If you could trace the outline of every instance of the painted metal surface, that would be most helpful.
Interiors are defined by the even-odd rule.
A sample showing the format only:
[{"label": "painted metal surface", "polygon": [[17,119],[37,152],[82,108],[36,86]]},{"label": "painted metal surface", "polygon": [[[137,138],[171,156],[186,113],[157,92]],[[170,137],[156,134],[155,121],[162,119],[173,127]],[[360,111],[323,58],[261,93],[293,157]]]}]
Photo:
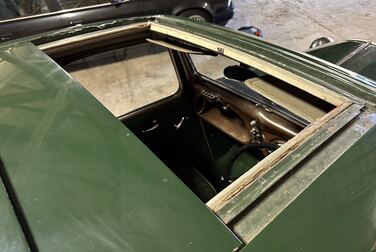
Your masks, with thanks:
[{"label": "painted metal surface", "polygon": [[[328,217],[325,207],[320,206],[320,200],[315,201],[315,207],[300,205],[294,208],[294,212],[284,219],[283,223],[275,224],[273,231],[268,232],[269,226],[256,239],[252,241],[246,251],[288,251],[303,248],[307,251],[334,251],[338,250],[355,251],[370,250],[373,245],[376,228],[370,221],[374,219],[375,200],[375,190],[373,180],[375,174],[363,174],[362,181],[356,180],[358,171],[353,168],[357,163],[364,160],[359,166],[362,172],[374,169],[375,159],[375,141],[363,139],[370,137],[375,139],[374,105],[370,104],[375,102],[375,82],[366,80],[360,76],[333,65],[311,57],[277,47],[254,38],[248,38],[244,35],[237,35],[233,32],[213,27],[202,28],[202,24],[188,24],[184,21],[167,19],[156,20],[165,25],[181,29],[203,37],[223,43],[256,56],[313,81],[326,87],[348,95],[356,100],[360,98],[367,102],[368,108],[371,112],[371,119],[367,122],[372,130],[359,140],[365,144],[357,144],[351,148],[333,164],[329,167],[323,178],[319,177],[296,201],[310,202],[311,197],[325,197],[325,203],[331,211]],[[352,189],[356,193],[368,192],[362,196],[368,198],[359,205],[353,203],[351,196],[347,199],[345,194],[342,199],[336,199],[335,191],[343,194],[350,193]],[[320,136],[324,139],[339,134],[337,126],[342,126],[348,123],[354,116],[349,117],[338,124],[334,121],[333,125],[327,125],[326,133]],[[327,239],[325,244],[321,247],[320,238],[332,236],[337,226],[342,227],[339,234],[334,234],[335,239]],[[294,223],[295,214],[302,219],[296,223],[297,229],[289,228],[290,222]],[[238,210],[238,206],[225,210],[237,212],[236,218],[240,219],[244,217]],[[315,241],[315,246],[305,246],[298,247],[294,245],[312,241]],[[347,140],[354,143],[360,136],[350,135]],[[330,180],[334,177],[340,186],[332,185]],[[351,229],[352,224],[357,226],[346,235],[346,229]],[[337,215],[333,221],[329,220],[334,211]],[[297,159],[303,151],[295,156],[287,159]],[[317,191],[310,194],[310,189],[316,187]],[[351,209],[351,213],[344,209],[344,205]],[[281,169],[288,169],[290,165],[286,164]],[[314,225],[316,229],[312,232],[310,225]],[[326,178],[327,173],[332,174],[330,179]],[[353,236],[354,243],[348,246],[352,242],[349,237]],[[259,240],[258,246],[253,246],[254,242]],[[264,179],[263,183],[268,183],[268,179]],[[330,191],[327,198],[324,193]],[[341,175],[341,168],[346,173]],[[325,181],[322,186],[319,181]],[[347,219],[351,223],[344,223]],[[250,198],[255,196],[249,193]],[[289,207],[281,215],[288,211]],[[360,218],[355,214],[361,214]],[[311,218],[312,214],[317,218]],[[348,161],[354,159],[353,163]],[[269,225],[273,226],[274,221]],[[313,240],[311,236],[316,236]]]},{"label": "painted metal surface", "polygon": [[[114,118],[78,84],[74,82],[54,63],[34,47],[20,40],[8,50],[9,43],[4,45],[1,53],[0,72],[2,87],[0,103],[0,122],[4,129],[1,133],[0,154],[25,211],[26,218],[30,223],[31,231],[40,251],[53,251],[68,250],[93,251],[94,246],[99,251],[107,250],[114,251],[130,250],[145,251],[230,251],[240,245],[239,241],[219,222],[135,136]],[[244,251],[354,251],[374,249],[376,231],[374,221],[375,205],[375,158],[376,120],[372,114],[368,122],[371,130],[333,164],[281,212],[273,218],[261,233],[254,238]],[[177,18],[157,17],[155,21],[224,43],[270,62],[333,90],[339,91],[357,100],[364,100],[371,112],[376,101],[374,82],[366,80],[343,69],[310,56],[281,48],[252,37],[206,24],[202,24]],[[43,43],[82,33],[111,27],[143,19],[133,19],[69,29],[46,36],[36,36],[34,42]]]},{"label": "painted metal surface", "polygon": [[331,140],[324,143],[315,151],[315,155],[307,158],[292,171],[264,194],[246,210],[242,212],[242,218],[237,219],[231,223],[232,230],[246,242],[250,242],[267,226],[292,202],[327,169],[356,142],[372,127],[372,114],[365,113],[354,119],[345,127],[341,130],[341,134],[334,135]]},{"label": "painted metal surface", "polygon": [[355,52],[353,55],[349,55],[349,57],[345,58],[339,65],[345,68],[353,71],[374,80],[376,80],[376,46],[373,44],[369,43],[364,46],[365,47],[360,50]]},{"label": "painted metal surface", "polygon": [[24,216],[30,227],[30,233],[38,251],[232,251],[240,245],[239,241],[169,169],[126,128],[86,91],[72,79],[53,61],[31,44],[27,43],[0,50],[0,80],[1,85],[0,102],[0,154],[12,186],[23,210]]},{"label": "painted metal surface", "polygon": [[[355,118],[345,127],[341,130],[341,134],[337,134],[323,144],[316,150],[314,154],[307,158],[288,174],[266,192],[246,210],[242,212],[242,218],[237,219],[231,223],[232,230],[246,242],[250,242],[266,227],[305,190],[331,166],[342,155],[370,129],[373,127],[374,116],[372,112],[370,113],[363,113],[359,116]],[[342,242],[340,240],[332,242]]]},{"label": "painted metal surface", "polygon": [[29,247],[26,241],[23,233],[16,216],[12,205],[10,201],[7,193],[2,183],[0,183],[0,244],[0,251],[5,252],[25,252],[29,251]]},{"label": "painted metal surface", "polygon": [[312,184],[277,216],[266,228],[241,251],[247,252],[260,251],[375,251],[376,223],[375,219],[376,205],[376,154],[376,117],[374,112],[365,116],[367,126],[356,125],[353,129],[357,135],[367,128],[372,128],[337,160]]},{"label": "painted metal surface", "polygon": [[339,43],[329,44],[326,46],[317,48],[317,49],[308,51],[307,53],[323,59],[332,63],[336,64],[373,80],[376,80],[376,67],[375,63],[376,57],[376,47],[373,43],[365,41],[347,41]]},{"label": "painted metal surface", "polygon": [[294,150],[290,152],[287,156],[282,158],[274,167],[263,174],[261,174],[245,189],[240,193],[235,196],[228,202],[221,209],[217,211],[217,215],[226,223],[228,223],[238,216],[270,188],[289,172],[293,170],[298,164],[302,162],[316,150],[321,145],[331,137],[355,117],[359,114],[362,107],[361,105],[354,105],[343,112],[336,118],[329,121],[314,133],[314,137],[309,137]]},{"label": "painted metal surface", "polygon": [[360,41],[344,41],[346,42],[336,43],[329,43],[324,45],[307,51],[307,53],[332,63],[335,64],[354,51],[364,44],[364,42]]}]

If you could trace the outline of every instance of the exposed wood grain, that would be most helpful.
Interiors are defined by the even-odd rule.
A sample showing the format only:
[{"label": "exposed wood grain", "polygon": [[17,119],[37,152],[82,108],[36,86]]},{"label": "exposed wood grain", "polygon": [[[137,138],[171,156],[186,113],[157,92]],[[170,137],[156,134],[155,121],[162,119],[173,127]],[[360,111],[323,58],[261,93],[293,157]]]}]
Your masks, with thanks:
[{"label": "exposed wood grain", "polygon": [[282,80],[311,94],[336,106],[337,106],[345,102],[350,100],[345,97],[340,95],[335,92],[324,87],[316,84],[295,74],[283,69],[280,67],[265,61],[249,54],[211,40],[201,37],[197,35],[166,26],[153,22],[151,22],[150,30],[178,38],[186,41],[214,51],[219,51],[224,55],[249,65]]},{"label": "exposed wood grain", "polygon": [[218,194],[213,198],[206,204],[212,211],[217,212],[228,202],[235,196],[241,192],[260,176],[269,170],[277,163],[281,160],[293,150],[295,149],[307,139],[313,135],[318,130],[322,127],[322,125],[342,112],[352,104],[350,103],[343,103],[304,129],[295,137],[289,140],[286,144],[282,145],[279,149],[275,151],[255,166]]},{"label": "exposed wood grain", "polygon": [[45,44],[39,46],[39,49],[43,51],[48,54],[53,53],[60,51],[68,50],[69,47],[76,48],[78,44],[86,45],[88,44],[92,44],[96,42],[107,40],[112,40],[119,37],[140,31],[144,31],[149,29],[150,23],[144,22],[145,23],[140,23],[114,28],[94,32],[76,36],[69,38]]}]

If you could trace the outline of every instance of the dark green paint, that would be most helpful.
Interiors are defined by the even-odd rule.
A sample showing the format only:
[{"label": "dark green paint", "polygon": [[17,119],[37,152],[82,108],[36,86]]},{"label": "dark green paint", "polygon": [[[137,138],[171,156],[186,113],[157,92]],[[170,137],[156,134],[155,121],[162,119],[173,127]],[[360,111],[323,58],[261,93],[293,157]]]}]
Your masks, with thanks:
[{"label": "dark green paint", "polygon": [[16,216],[14,210],[10,201],[7,193],[2,183],[0,183],[0,251],[5,252],[28,252],[29,248]]},{"label": "dark green paint", "polygon": [[[242,217],[231,223],[232,230],[241,236],[244,241],[250,242],[268,225],[287,207],[310,185],[328,169],[331,164],[332,164],[374,125],[374,121],[372,112],[368,113],[366,112],[359,115],[341,129],[340,134],[333,135],[331,139],[323,143],[314,153],[314,155],[309,156],[289,173],[282,178],[265,193],[250,207],[246,211],[242,212]],[[340,240],[332,242],[342,242]]]},{"label": "dark green paint", "polygon": [[369,78],[376,80],[376,46],[372,44],[370,44],[364,48],[360,51],[359,51],[354,55],[343,63],[340,65],[345,68],[353,71]]},{"label": "dark green paint", "polygon": [[315,48],[309,51],[307,51],[307,53],[332,63],[335,64],[350,54],[362,45],[364,44],[364,42],[358,41],[345,41],[345,42],[329,44],[325,45],[324,46]]},{"label": "dark green paint", "polygon": [[341,43],[329,44],[321,48],[322,47],[306,52],[315,56],[323,59],[330,62],[341,66],[354,72],[362,75],[373,80],[376,80],[376,46],[370,42],[360,41],[346,41]]},{"label": "dark green paint", "polygon": [[[204,206],[135,136],[46,56],[29,44],[21,44],[28,39],[40,44],[88,32],[145,20],[142,18],[75,27],[62,31],[1,44],[0,92],[0,154],[23,209],[39,251],[150,251],[231,251],[241,244]],[[243,251],[370,251],[375,245],[375,162],[376,131],[374,128],[333,164],[246,247]],[[297,53],[244,34],[207,24],[171,17],[152,17],[156,22],[220,42],[260,58],[307,79],[356,99],[375,103],[374,87],[375,83],[360,76],[306,54]],[[375,126],[376,119],[369,123]],[[12,56],[8,51],[10,45]]]},{"label": "dark green paint", "polygon": [[235,196],[224,206],[219,210],[217,214],[226,224],[238,216],[267,190],[276,183],[289,172],[293,170],[297,165],[303,161],[326,141],[358,115],[359,115],[362,106],[354,104],[348,109],[342,113],[336,118],[331,120],[322,127],[316,131],[314,136],[308,137],[298,146],[276,164],[270,169],[263,174],[257,177],[252,184],[251,184],[240,193]]},{"label": "dark green paint", "polygon": [[0,98],[0,154],[39,251],[227,251],[231,251],[241,244],[238,240],[172,173],[166,166],[96,100],[77,83],[73,80],[55,63],[31,44],[14,45],[10,50],[0,50],[1,65],[0,72],[1,93]]},{"label": "dark green paint", "polygon": [[[246,252],[259,251],[276,251],[280,252],[307,251],[374,251],[376,240],[376,179],[376,128],[375,126],[367,133],[332,165],[272,222],[246,247],[242,251]],[[371,119],[370,123],[376,124],[376,118],[375,113]]]}]

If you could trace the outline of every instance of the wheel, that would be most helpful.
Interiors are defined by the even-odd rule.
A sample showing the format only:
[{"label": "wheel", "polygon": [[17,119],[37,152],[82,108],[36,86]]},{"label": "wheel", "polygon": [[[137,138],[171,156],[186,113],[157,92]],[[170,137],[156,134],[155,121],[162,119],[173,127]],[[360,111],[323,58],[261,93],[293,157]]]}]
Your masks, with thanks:
[{"label": "wheel", "polygon": [[213,22],[212,18],[210,14],[204,11],[200,10],[186,10],[188,11],[184,11],[178,16],[186,17],[193,20],[203,22]]}]

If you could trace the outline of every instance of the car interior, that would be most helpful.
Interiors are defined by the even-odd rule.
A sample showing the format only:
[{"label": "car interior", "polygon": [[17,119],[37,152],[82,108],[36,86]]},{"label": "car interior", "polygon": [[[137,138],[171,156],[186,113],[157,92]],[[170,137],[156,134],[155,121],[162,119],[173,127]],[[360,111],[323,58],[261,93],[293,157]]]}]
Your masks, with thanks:
[{"label": "car interior", "polygon": [[[108,51],[142,44],[143,45],[161,47],[168,51],[179,83],[177,92],[118,116],[119,120],[128,128],[170,169],[204,202],[208,201],[229,185],[288,141],[293,138],[307,126],[333,109],[334,105],[258,69],[237,61],[233,61],[223,68],[219,65],[215,67],[219,75],[210,76],[211,72],[206,75],[197,62],[204,62],[200,65],[207,64],[205,60],[210,58],[211,63],[225,57],[220,53],[162,34],[152,33],[143,27],[137,27],[120,36],[92,37],[65,44],[41,46],[43,50],[69,73],[74,74],[73,62]],[[155,82],[161,81],[155,78]]]}]

